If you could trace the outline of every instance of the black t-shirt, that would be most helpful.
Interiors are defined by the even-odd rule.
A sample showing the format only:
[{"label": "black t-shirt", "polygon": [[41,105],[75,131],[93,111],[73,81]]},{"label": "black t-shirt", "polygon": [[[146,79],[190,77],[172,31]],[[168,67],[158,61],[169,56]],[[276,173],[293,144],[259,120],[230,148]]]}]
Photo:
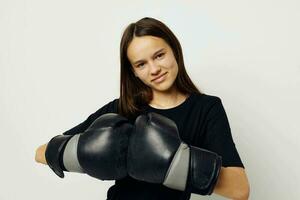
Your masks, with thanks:
[{"label": "black t-shirt", "polygon": [[[167,109],[157,109],[148,105],[144,107],[143,114],[154,112],[165,116],[173,120],[177,125],[180,137],[184,142],[190,145],[206,149],[214,152],[222,156],[222,166],[224,167],[233,166],[245,168],[244,167],[234,143],[231,133],[230,125],[220,98],[219,97],[203,94],[193,93],[182,103],[175,107]],[[141,200],[164,200],[169,199],[178,200],[182,197],[183,192],[165,187],[161,184],[155,184],[138,181],[130,177],[123,178],[125,179],[115,181],[115,185],[111,186],[108,191],[107,196],[107,200]],[[118,113],[118,99],[115,99],[108,103],[87,118],[84,122],[65,132],[62,134],[72,135],[83,132],[97,118],[103,114],[111,112],[114,113]]]}]

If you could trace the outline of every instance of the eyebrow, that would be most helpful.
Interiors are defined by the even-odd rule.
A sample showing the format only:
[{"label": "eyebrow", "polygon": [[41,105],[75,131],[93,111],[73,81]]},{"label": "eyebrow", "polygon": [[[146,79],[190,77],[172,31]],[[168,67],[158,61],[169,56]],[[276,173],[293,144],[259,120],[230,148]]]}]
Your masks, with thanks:
[{"label": "eyebrow", "polygon": [[[159,50],[154,53],[153,55],[155,55],[165,50],[165,48],[163,48]],[[135,65],[140,62],[145,61],[143,60],[140,60],[136,61],[132,64]]]}]

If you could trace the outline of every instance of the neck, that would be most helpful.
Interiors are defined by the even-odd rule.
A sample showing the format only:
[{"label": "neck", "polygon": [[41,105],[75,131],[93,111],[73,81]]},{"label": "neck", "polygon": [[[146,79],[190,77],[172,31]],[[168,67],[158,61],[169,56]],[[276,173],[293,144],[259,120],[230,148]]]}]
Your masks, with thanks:
[{"label": "neck", "polygon": [[187,97],[187,95],[181,93],[175,90],[168,92],[161,92],[153,91],[153,99],[150,101],[149,105],[155,108],[163,108],[165,109],[174,107],[181,104],[183,102],[184,102]]}]

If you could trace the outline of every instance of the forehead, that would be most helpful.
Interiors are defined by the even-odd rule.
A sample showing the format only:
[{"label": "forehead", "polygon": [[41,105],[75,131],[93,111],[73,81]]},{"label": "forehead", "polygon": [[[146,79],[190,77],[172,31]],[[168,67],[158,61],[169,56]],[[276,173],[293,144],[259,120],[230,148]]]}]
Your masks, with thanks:
[{"label": "forehead", "polygon": [[143,36],[141,37],[134,37],[134,38],[129,45],[127,50],[127,54],[128,58],[132,61],[139,59],[143,59],[148,56],[150,56],[156,51],[162,48],[169,48],[168,44],[162,39],[158,37],[150,36]]}]

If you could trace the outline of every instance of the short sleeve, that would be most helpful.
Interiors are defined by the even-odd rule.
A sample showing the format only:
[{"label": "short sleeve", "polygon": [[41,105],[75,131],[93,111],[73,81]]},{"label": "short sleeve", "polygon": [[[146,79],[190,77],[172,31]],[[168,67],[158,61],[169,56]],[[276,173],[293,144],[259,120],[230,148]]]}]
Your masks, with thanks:
[{"label": "short sleeve", "polygon": [[95,120],[102,115],[108,113],[117,113],[118,99],[114,99],[114,100],[109,102],[92,114],[84,121],[83,122],[67,131],[64,132],[63,135],[74,135],[85,131],[92,123]]},{"label": "short sleeve", "polygon": [[235,166],[244,168],[244,166],[239,155],[232,137],[231,131],[227,116],[223,106],[220,98],[216,97],[214,102],[210,108],[207,115],[206,129],[205,132],[206,132],[204,140],[203,147],[218,154],[222,157],[222,166],[227,167],[231,166]]}]

